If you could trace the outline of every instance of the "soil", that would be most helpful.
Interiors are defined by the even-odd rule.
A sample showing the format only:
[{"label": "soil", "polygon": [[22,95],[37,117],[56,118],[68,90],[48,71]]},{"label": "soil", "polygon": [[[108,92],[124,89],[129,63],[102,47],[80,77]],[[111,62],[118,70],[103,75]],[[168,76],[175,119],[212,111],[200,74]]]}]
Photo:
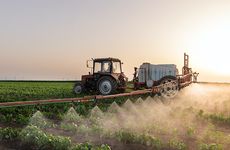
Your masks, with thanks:
[{"label": "soil", "polygon": [[22,145],[20,141],[18,140],[14,140],[16,141],[6,142],[2,141],[4,142],[0,142],[0,150],[35,150],[32,145]]}]

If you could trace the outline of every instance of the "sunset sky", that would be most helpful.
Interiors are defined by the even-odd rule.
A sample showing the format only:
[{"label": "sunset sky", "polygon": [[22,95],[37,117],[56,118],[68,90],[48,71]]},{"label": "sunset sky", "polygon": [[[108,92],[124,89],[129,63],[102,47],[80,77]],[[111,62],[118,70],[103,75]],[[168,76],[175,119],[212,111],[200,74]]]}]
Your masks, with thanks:
[{"label": "sunset sky", "polygon": [[86,67],[86,60],[91,58],[104,57],[116,57],[121,59],[124,63],[123,70],[131,80],[134,66],[138,66],[144,62],[149,62],[155,64],[176,64],[180,71],[183,65],[183,52],[190,54],[190,66],[195,71],[200,73],[198,80],[202,81],[225,82],[230,82],[230,0],[61,0],[0,0],[0,79],[80,79],[82,74],[87,74],[89,70]]}]

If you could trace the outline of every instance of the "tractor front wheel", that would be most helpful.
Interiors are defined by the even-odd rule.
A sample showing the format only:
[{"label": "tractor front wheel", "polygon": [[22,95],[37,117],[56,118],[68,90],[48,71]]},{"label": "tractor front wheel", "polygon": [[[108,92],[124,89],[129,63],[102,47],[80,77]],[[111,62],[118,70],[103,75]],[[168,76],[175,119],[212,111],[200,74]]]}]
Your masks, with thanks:
[{"label": "tractor front wheel", "polygon": [[78,83],[74,85],[73,92],[76,94],[80,94],[84,91],[84,87],[79,83]]},{"label": "tractor front wheel", "polygon": [[98,82],[98,90],[100,93],[100,94],[104,95],[108,95],[114,93],[117,88],[117,84],[115,80],[112,78],[108,76],[103,76],[105,77],[101,77]]}]

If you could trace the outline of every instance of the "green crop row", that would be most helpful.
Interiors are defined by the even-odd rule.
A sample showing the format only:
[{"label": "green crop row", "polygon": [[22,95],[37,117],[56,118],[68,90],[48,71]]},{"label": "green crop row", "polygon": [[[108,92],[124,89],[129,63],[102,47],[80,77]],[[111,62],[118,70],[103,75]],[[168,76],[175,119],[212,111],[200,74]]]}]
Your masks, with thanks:
[{"label": "green crop row", "polygon": [[[171,139],[166,143],[160,140],[159,138],[153,137],[149,135],[143,134],[139,134],[123,130],[121,130],[117,132],[116,131],[115,135],[111,135],[120,141],[127,143],[137,143],[152,147],[154,148],[152,149],[164,149],[183,150],[187,150],[188,148],[188,146],[182,141],[176,138],[173,138]],[[201,144],[195,145],[193,146],[197,148],[195,149],[204,150],[223,150],[223,146],[222,144],[214,143],[209,144],[203,143],[199,143]]]},{"label": "green crop row", "polygon": [[223,146],[220,144],[213,143],[209,144],[208,144],[203,143],[199,144],[199,150],[223,150]]},{"label": "green crop row", "polygon": [[21,130],[19,129],[8,127],[4,128],[0,128],[0,141],[13,141],[18,138],[19,134]]},{"label": "green crop row", "polygon": [[111,150],[110,146],[106,145],[108,144],[103,144],[100,146],[94,146],[91,144],[87,142],[85,143],[81,143],[76,145],[72,147],[71,146],[71,150]]},{"label": "green crop row", "polygon": [[201,109],[198,113],[198,117],[201,118],[205,119],[206,120],[210,121],[214,123],[219,123],[224,124],[230,126],[230,116],[228,116],[218,113],[204,113],[203,109],[202,111]]},{"label": "green crop row", "polygon": [[[114,100],[119,104],[122,104],[128,97],[120,97],[118,98],[98,101],[86,103],[68,103],[48,104],[44,105],[26,106],[10,107],[0,108],[0,123],[15,124],[20,125],[24,125],[28,124],[30,117],[38,110],[42,111],[45,116],[50,119],[60,120],[65,112],[73,105],[75,109],[80,115],[87,115],[89,111],[96,105],[98,105],[102,111],[106,111],[106,110]],[[0,102],[11,101],[30,100],[43,99],[62,98],[75,97],[78,95],[73,94],[72,89],[74,82],[0,82]],[[83,96],[82,94],[77,96]],[[132,98],[135,99],[136,97]]]},{"label": "green crop row", "polygon": [[26,106],[14,107],[10,107],[0,108],[0,122],[2,123],[11,124],[24,125],[28,124],[29,120],[36,111],[40,110],[44,115],[46,117],[50,119],[60,120],[70,107],[74,107],[78,114],[85,116],[88,115],[89,112],[96,104],[101,110],[106,111],[107,109],[114,100],[119,103],[123,103],[124,102],[126,98],[116,98],[118,99],[114,99],[106,101],[99,101],[96,103],[92,102],[86,103],[73,103],[75,104],[69,103],[50,104],[38,106]]},{"label": "green crop row", "polygon": [[82,143],[75,145],[72,143],[70,138],[69,137],[59,136],[55,136],[51,134],[48,134],[44,132],[39,128],[35,126],[31,125],[30,125],[21,131],[20,136],[22,143],[27,144],[32,144],[34,145],[36,149],[43,150],[53,149],[54,150],[110,150],[110,148],[108,145],[94,146],[92,144],[88,143]]},{"label": "green crop row", "polygon": [[32,125],[29,126],[28,125],[25,129],[24,128],[20,134],[20,138],[23,144],[29,145],[30,144],[34,145],[36,149],[44,150],[49,149],[64,150],[68,150],[71,145],[71,141],[70,138],[61,136],[54,136],[51,134],[47,134],[37,127]]},{"label": "green crop row", "polygon": [[72,97],[76,97],[76,96],[72,91],[72,87],[73,89],[74,82],[0,82],[0,102],[19,101],[35,100],[40,99],[62,98]]},{"label": "green crop row", "polygon": [[[71,138],[60,136],[55,136],[51,134],[48,134],[44,132],[39,128],[35,126],[31,125],[30,125],[23,129],[13,128],[9,127],[5,128],[0,128],[0,142],[4,141],[7,142],[11,141],[20,140],[21,143],[20,146],[27,146],[27,148],[36,149],[42,149],[46,150],[47,149],[80,150],[110,150],[110,146],[102,144],[101,146],[95,146],[87,142],[85,143],[73,144],[70,139]],[[126,130],[121,130],[111,135],[108,134],[103,136],[116,138],[118,140],[122,142],[129,143],[134,143],[141,144],[152,147],[155,149],[166,149],[183,150],[187,149],[187,147],[185,143],[174,138],[170,140],[167,144],[164,144],[160,139],[144,134],[137,134],[132,132],[124,131]],[[222,150],[223,148],[222,144],[212,143],[208,144],[204,143],[199,143],[197,149],[202,150]]]},{"label": "green crop row", "polygon": [[157,138],[144,134],[138,135],[140,134],[135,134],[135,133],[123,130],[121,130],[116,132],[115,131],[114,137],[120,141],[127,143],[137,143],[142,144],[144,145],[153,147],[155,149],[161,149],[163,148],[163,144],[161,140]]},{"label": "green crop row", "polygon": [[10,127],[4,128],[0,128],[0,142],[7,142],[12,141],[19,140],[21,144],[17,146],[24,147],[26,147],[32,149],[47,150],[51,149],[56,150],[110,150],[110,146],[102,144],[101,146],[95,146],[87,142],[85,143],[74,144],[72,143],[70,138],[69,137],[59,136],[55,136],[51,134],[48,134],[44,132],[39,128],[35,126],[31,125],[30,125],[23,129],[12,128]]}]

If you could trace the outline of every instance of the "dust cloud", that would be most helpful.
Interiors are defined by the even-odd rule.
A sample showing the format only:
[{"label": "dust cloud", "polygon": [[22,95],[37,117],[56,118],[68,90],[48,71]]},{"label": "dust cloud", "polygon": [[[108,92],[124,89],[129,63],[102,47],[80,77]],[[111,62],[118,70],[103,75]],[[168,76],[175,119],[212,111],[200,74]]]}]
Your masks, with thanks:
[{"label": "dust cloud", "polygon": [[[186,144],[190,145],[190,150],[194,145],[194,141],[197,145],[197,143],[220,143],[225,145],[230,143],[228,140],[226,144],[225,141],[219,141],[219,139],[210,139],[206,137],[216,136],[212,135],[219,131],[226,135],[229,140],[230,126],[223,129],[223,127],[213,123],[208,116],[213,114],[218,115],[229,117],[230,111],[230,85],[198,84],[192,84],[192,85],[183,89],[179,92],[177,96],[172,99],[163,99],[157,96],[149,97],[145,100],[138,98],[134,103],[128,99],[121,107],[117,107],[115,103],[112,104],[107,113],[105,113],[102,123],[103,128],[110,130],[112,132],[116,132],[122,129],[124,130],[133,132],[141,134],[145,133],[146,134],[163,139],[163,141],[168,141],[173,138],[175,138],[185,142]],[[113,112],[113,115],[110,113]]]}]

